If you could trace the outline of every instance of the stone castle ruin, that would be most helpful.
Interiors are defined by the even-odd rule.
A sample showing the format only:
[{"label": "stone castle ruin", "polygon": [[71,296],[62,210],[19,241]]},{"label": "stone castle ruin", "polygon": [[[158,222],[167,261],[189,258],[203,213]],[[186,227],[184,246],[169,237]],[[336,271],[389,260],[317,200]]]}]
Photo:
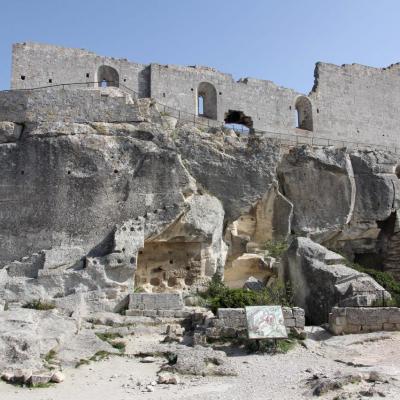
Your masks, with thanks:
[{"label": "stone castle ruin", "polygon": [[[303,339],[305,323],[317,325],[328,323],[334,334],[400,329],[400,296],[400,157],[399,152],[400,64],[381,69],[357,65],[316,64],[315,85],[308,96],[266,81],[247,78],[234,81],[231,76],[209,68],[152,64],[146,65],[96,55],[87,51],[25,42],[13,46],[11,90],[0,91],[0,353],[0,376],[8,382],[31,385],[62,381],[59,368],[76,367],[125,351],[134,356],[123,360],[124,372],[145,369],[131,366],[136,357],[154,360],[164,353],[158,383],[178,382],[177,376],[164,376],[164,368],[173,373],[202,375],[234,375],[226,354],[207,346],[219,340],[246,341],[248,330],[244,305],[256,302],[283,305],[283,329]],[[215,285],[220,294],[204,299],[214,277],[223,279],[225,286]],[[316,360],[317,351],[301,366],[303,380],[305,366]],[[226,304],[217,303],[222,297],[235,302]],[[318,353],[323,348],[317,331]],[[261,382],[269,381],[264,375],[256,377]],[[294,357],[303,357],[305,348]],[[387,280],[378,279],[377,270]]]},{"label": "stone castle ruin", "polygon": [[320,62],[316,64],[314,86],[308,96],[277,85],[270,81],[246,78],[235,81],[232,76],[208,67],[151,64],[147,65],[131,62],[127,60],[100,56],[86,50],[31,43],[21,43],[13,45],[11,89],[26,89],[64,84],[74,84],[70,88],[93,88],[101,86],[119,87],[132,92],[139,98],[153,98],[166,106],[185,114],[229,124],[241,124],[244,130],[250,129],[279,134],[281,137],[293,135],[299,136],[307,143],[314,137],[313,143],[324,145],[330,144],[343,145],[357,144],[394,147],[399,147],[400,65],[395,64],[385,68],[375,68],[355,64],[338,66]]},{"label": "stone castle ruin", "polygon": [[[316,264],[304,255],[304,276],[299,276],[300,250],[288,254],[286,266],[267,253],[266,242],[287,241],[290,237],[305,236],[323,246],[345,253],[352,259],[400,275],[397,258],[400,253],[398,211],[400,203],[398,145],[400,94],[400,65],[382,69],[353,65],[336,66],[318,62],[315,72],[315,85],[308,96],[266,81],[247,78],[235,82],[231,76],[206,67],[184,67],[154,64],[146,65],[96,55],[88,51],[31,43],[14,44],[11,90],[0,92],[0,190],[2,201],[0,217],[0,298],[7,303],[22,303],[44,298],[69,311],[81,309],[82,313],[105,309],[116,312],[127,307],[128,295],[135,289],[151,293],[183,293],[188,298],[204,288],[214,275],[223,275],[228,286],[242,288],[250,278],[264,285],[273,285],[278,276],[301,283],[295,298],[308,317],[318,322],[327,320],[327,309],[342,301],[357,302],[360,291],[370,304],[384,288],[343,266],[343,257],[337,255],[326,262],[324,251],[308,242],[300,242],[319,260]],[[319,269],[325,262],[334,264],[341,278],[325,279],[330,297],[318,303],[319,281],[307,278],[310,269]],[[228,127],[238,125],[247,128],[247,135],[240,135]],[[365,296],[366,286],[374,294]],[[379,151],[385,145],[393,151]]]}]

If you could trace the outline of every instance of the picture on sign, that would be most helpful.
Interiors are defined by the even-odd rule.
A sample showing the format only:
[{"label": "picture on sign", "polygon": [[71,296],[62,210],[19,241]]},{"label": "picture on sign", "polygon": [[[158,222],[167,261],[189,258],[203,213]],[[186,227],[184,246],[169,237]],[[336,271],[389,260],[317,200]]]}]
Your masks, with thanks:
[{"label": "picture on sign", "polygon": [[283,314],[281,306],[251,306],[245,307],[248,330],[248,335],[250,339],[272,339],[287,338],[287,332],[285,327]]}]

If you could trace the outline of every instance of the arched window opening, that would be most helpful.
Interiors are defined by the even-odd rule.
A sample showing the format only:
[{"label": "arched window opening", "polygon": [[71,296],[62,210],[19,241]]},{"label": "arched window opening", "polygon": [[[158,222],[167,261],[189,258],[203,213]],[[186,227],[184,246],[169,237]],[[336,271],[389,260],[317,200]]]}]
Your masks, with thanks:
[{"label": "arched window opening", "polygon": [[104,65],[103,65],[99,67],[97,77],[97,81],[99,82],[99,86],[102,87],[112,86],[113,87],[119,87],[119,75],[117,71],[112,67]]},{"label": "arched window opening", "polygon": [[199,95],[198,98],[198,115],[200,116],[204,115],[204,97],[201,95]]},{"label": "arched window opening", "polygon": [[203,82],[199,84],[197,94],[197,114],[200,116],[212,119],[217,119],[217,92],[214,86],[207,82]]},{"label": "arched window opening", "polygon": [[311,102],[308,98],[304,96],[299,96],[296,101],[295,106],[297,116],[297,128],[310,131],[313,131],[312,108]]},{"label": "arched window opening", "polygon": [[253,121],[251,117],[246,115],[241,111],[229,110],[225,115],[224,121],[225,123],[225,127],[230,128],[237,132],[241,133],[246,134],[250,133],[253,129]]}]

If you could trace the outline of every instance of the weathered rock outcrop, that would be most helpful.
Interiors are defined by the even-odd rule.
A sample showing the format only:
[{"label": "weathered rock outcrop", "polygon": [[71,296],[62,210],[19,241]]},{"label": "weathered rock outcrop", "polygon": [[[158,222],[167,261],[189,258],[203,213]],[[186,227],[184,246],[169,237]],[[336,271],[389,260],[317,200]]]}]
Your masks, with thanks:
[{"label": "weathered rock outcrop", "polygon": [[346,266],[342,256],[329,250],[307,238],[298,237],[293,241],[284,258],[284,270],[287,278],[291,283],[295,304],[305,310],[306,316],[311,323],[318,324],[328,321],[328,316],[333,306],[369,306],[376,302],[382,302],[382,299],[390,300],[390,294],[386,291],[369,276]]},{"label": "weathered rock outcrop", "polygon": [[399,223],[396,210],[399,210],[400,181],[395,172],[400,160],[397,155],[381,151],[363,150],[352,151],[330,147],[304,147],[292,148],[288,154],[283,156],[282,162],[278,164],[278,173],[281,191],[289,201],[294,204],[292,227],[292,232],[299,235],[308,235],[314,240],[330,248],[343,251],[351,258],[370,267],[391,270],[395,275],[398,268],[393,261],[397,253],[396,239]]},{"label": "weathered rock outcrop", "polygon": [[[222,276],[226,257],[226,246],[223,240],[224,226],[252,208],[270,191],[276,193],[275,168],[279,158],[279,148],[271,140],[249,139],[227,136],[220,129],[206,134],[194,127],[174,124],[162,118],[151,101],[145,99],[129,103],[134,110],[133,122],[115,123],[79,119],[63,121],[61,112],[35,122],[33,110],[25,127],[11,122],[2,122],[3,142],[0,146],[2,209],[0,217],[0,237],[2,245],[0,253],[0,296],[5,301],[23,303],[38,299],[45,299],[70,312],[85,313],[98,310],[118,311],[125,306],[127,296],[135,285],[151,292],[191,290],[201,286],[217,272]],[[272,228],[275,223],[277,232],[282,232],[280,219],[266,216],[268,209],[260,212]],[[267,205],[274,209],[275,198],[281,201],[280,194],[273,194]]]},{"label": "weathered rock outcrop", "polygon": [[[64,120],[61,106],[71,104],[76,97],[88,107],[98,94],[75,91],[58,95],[56,90],[51,93],[53,104],[51,116],[35,119],[35,106],[26,117],[0,123],[0,186],[3,210],[0,214],[0,296],[4,301],[22,303],[40,298],[50,301],[69,312],[85,313],[98,310],[118,311],[126,306],[127,296],[135,286],[149,292],[182,292],[200,289],[216,273],[223,275],[224,269],[228,283],[241,287],[251,275],[264,282],[272,273],[273,260],[265,258],[265,242],[287,239],[291,233],[305,235],[330,248],[342,250],[358,261],[377,255],[376,263],[396,273],[399,194],[399,183],[395,172],[398,160],[396,156],[379,152],[300,146],[285,152],[274,140],[255,136],[239,137],[223,129],[210,128],[207,132],[160,114],[150,99],[133,100],[127,96],[113,97],[109,110],[102,106],[94,121],[89,121],[85,112]],[[127,113],[114,124],[112,118],[119,106]],[[38,99],[39,93],[34,93],[31,101]]]},{"label": "weathered rock outcrop", "polygon": [[26,309],[13,310],[0,312],[0,350],[2,355],[0,359],[0,372],[9,369],[14,370],[19,368],[35,370],[43,370],[50,362],[60,367],[73,367],[82,359],[89,358],[99,351],[110,352],[116,351],[109,344],[99,339],[91,329],[80,329],[78,320],[57,314],[57,310],[41,311]]}]

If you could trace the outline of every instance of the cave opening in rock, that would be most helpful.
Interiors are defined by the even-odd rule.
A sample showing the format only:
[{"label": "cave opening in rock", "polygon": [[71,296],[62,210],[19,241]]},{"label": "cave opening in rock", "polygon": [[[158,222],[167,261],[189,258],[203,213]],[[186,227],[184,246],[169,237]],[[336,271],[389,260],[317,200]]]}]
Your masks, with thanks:
[{"label": "cave opening in rock", "polygon": [[199,278],[204,275],[204,264],[202,261],[202,243],[198,242],[146,242],[143,248],[140,249],[138,253],[137,268],[135,274],[135,288],[144,290],[148,292],[180,292],[185,290],[194,283]]}]

